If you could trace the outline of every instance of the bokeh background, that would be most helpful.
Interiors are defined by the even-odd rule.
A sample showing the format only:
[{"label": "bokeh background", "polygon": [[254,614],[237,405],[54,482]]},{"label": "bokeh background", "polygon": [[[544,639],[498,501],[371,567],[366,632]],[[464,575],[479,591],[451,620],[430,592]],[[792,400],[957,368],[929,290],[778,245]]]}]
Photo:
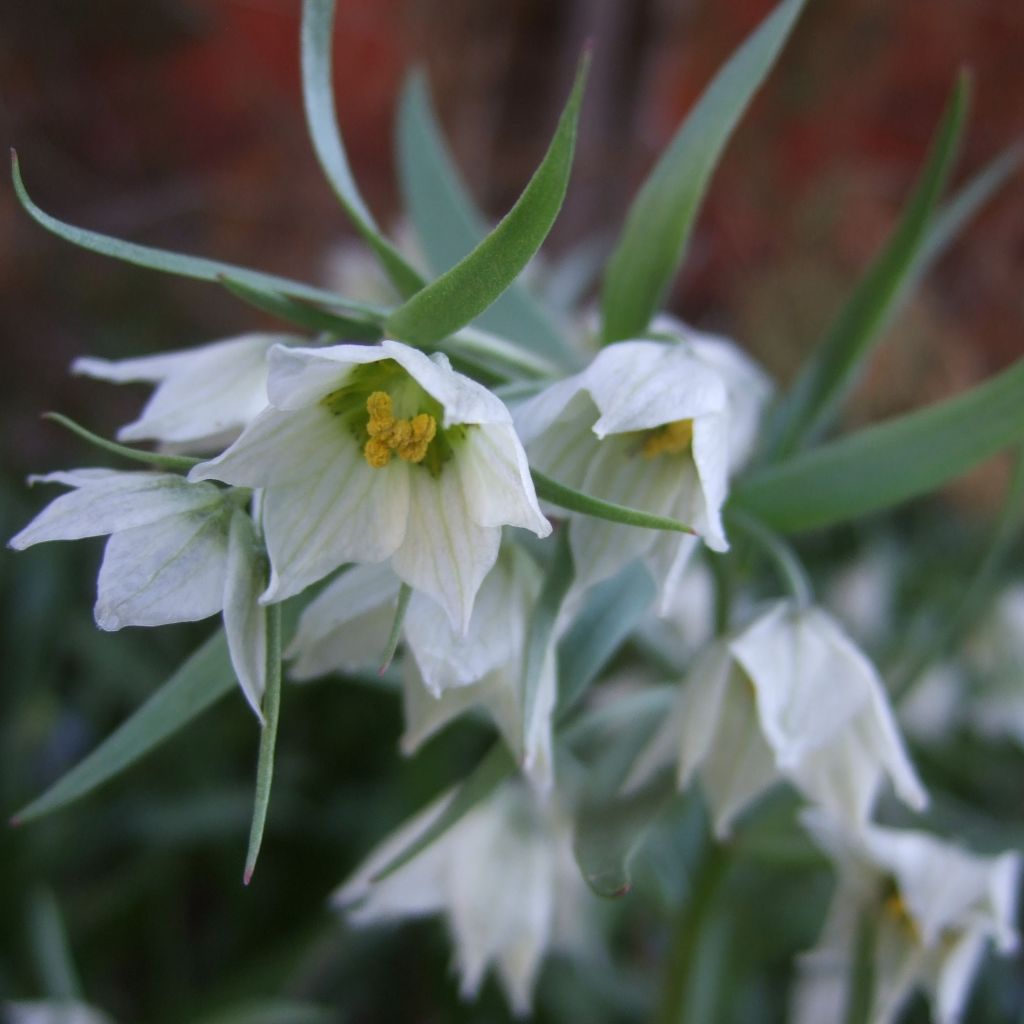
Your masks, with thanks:
[{"label": "bokeh background", "polygon": [[[65,814],[0,839],[0,994],[41,995],[40,887],[56,894],[88,997],[124,1022],[192,1022],[239,997],[288,994],[325,1001],[351,1020],[503,1020],[506,1012],[491,986],[476,1010],[457,1010],[441,930],[428,923],[386,935],[356,936],[337,927],[323,899],[376,837],[443,786],[481,748],[479,734],[458,728],[428,749],[414,773],[393,752],[400,725],[394,699],[370,690],[326,684],[285,702],[278,780],[263,861],[251,891],[240,886],[256,740],[242,701],[225,702],[141,767]],[[41,206],[68,221],[117,235],[321,282],[332,281],[350,234],[305,135],[298,81],[298,0],[37,0],[5,4],[0,17],[0,136],[18,149],[27,186]],[[670,303],[685,318],[735,337],[786,381],[885,237],[909,192],[958,68],[974,71],[973,112],[957,175],[960,181],[1024,135],[1024,6],[1007,0],[820,0],[809,5],[779,65],[729,145]],[[351,162],[365,196],[384,224],[397,221],[390,121],[406,69],[424,64],[457,161],[480,205],[496,218],[512,203],[544,150],[582,44],[593,42],[595,58],[570,196],[549,245],[556,255],[587,239],[612,240],[635,187],[713,72],[772,6],[768,0],[346,0],[338,6],[336,95]],[[2,526],[9,537],[44,498],[23,488],[24,475],[77,464],[93,456],[38,414],[56,408],[108,435],[133,415],[144,392],[70,378],[66,367],[76,355],[123,356],[186,346],[275,325],[212,287],[144,272],[72,248],[31,223],[6,185],[0,188]],[[0,556],[4,611],[0,810],[10,813],[79,758],[160,683],[209,626],[100,636],[90,619],[98,543]],[[1024,348],[1024,180],[1019,174],[971,226],[895,323],[848,413],[854,423],[876,418],[952,393],[1010,363]],[[1003,475],[995,462],[944,496],[952,515],[983,524],[998,501]],[[564,973],[547,979],[541,1012],[553,1020],[587,1012],[587,1003],[559,1003],[572,983]],[[628,978],[614,1000],[575,1019],[632,1019]],[[657,959],[653,952],[634,936],[634,960]]]}]

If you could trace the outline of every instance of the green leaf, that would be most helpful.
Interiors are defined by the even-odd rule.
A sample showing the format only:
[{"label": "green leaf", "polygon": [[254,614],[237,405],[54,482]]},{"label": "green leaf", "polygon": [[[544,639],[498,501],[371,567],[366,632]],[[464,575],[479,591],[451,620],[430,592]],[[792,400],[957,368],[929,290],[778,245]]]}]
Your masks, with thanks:
[{"label": "green leaf", "polygon": [[791,453],[805,440],[823,430],[854,383],[858,372],[906,291],[907,285],[918,277],[925,261],[936,255],[935,240],[930,253],[927,247],[929,225],[950,173],[966,117],[970,81],[963,73],[956,83],[917,186],[891,236],[854,291],[828,334],[802,370],[792,391],[778,412],[778,426],[773,427],[772,451],[779,457]]},{"label": "green leaf", "polygon": [[281,693],[282,661],[282,624],[281,605],[275,604],[266,608],[266,687],[262,702],[263,722],[260,739],[254,807],[243,879],[245,886],[250,883],[260,851],[268,808],[273,776],[275,747],[279,720]]},{"label": "green leaf", "polygon": [[731,502],[779,531],[792,533],[854,519],[930,491],[1024,437],[1024,359],[1013,366],[966,393],[818,447],[753,474],[736,485]]},{"label": "green leaf", "polygon": [[559,644],[558,653],[560,693],[559,717],[566,715],[583,695],[600,672],[641,621],[655,596],[656,589],[649,573],[642,563],[635,562],[610,579],[603,582],[592,589],[582,610]]},{"label": "green leaf", "polygon": [[153,750],[234,687],[235,677],[230,662],[224,635],[221,629],[208,640],[171,676],[169,680],[93,751],[36,799],[13,816],[12,824],[21,825],[63,807],[84,796]]},{"label": "green leaf", "polygon": [[392,313],[384,325],[388,335],[418,345],[428,344],[444,338],[475,319],[507,289],[535,254],[550,230],[563,202],[571,169],[578,118],[590,55],[585,55],[580,63],[574,86],[546,155],[513,208],[470,254]]},{"label": "green leaf", "polygon": [[646,837],[648,830],[676,794],[675,771],[667,770],[640,789],[627,795],[617,795],[608,800],[585,803],[577,818],[574,840],[574,853],[583,877],[598,895],[613,898],[625,895],[632,886],[632,860]]},{"label": "green leaf", "polygon": [[89,443],[107,452],[129,460],[143,463],[159,469],[175,472],[187,473],[191,468],[203,460],[187,456],[175,456],[141,450],[122,445],[97,435],[68,417],[56,412],[43,414],[43,418],[59,424]]},{"label": "green leaf", "polygon": [[337,1019],[333,1013],[326,1009],[313,1004],[282,1000],[268,999],[254,1001],[234,1006],[218,1012],[211,1016],[205,1016],[194,1024],[333,1024]]},{"label": "green leaf", "polygon": [[642,335],[654,314],[658,311],[681,262],[703,196],[723,148],[755,92],[763,82],[802,9],[805,0],[784,0],[742,45],[718,73],[677,132],[633,202],[622,235],[608,266],[602,296],[602,340],[604,344]]},{"label": "green leaf", "polygon": [[372,249],[401,295],[407,297],[417,292],[425,283],[421,276],[380,232],[354,181],[337,123],[333,89],[332,48],[335,0],[303,0],[301,29],[301,54],[303,97],[308,127],[318,159],[336,195],[362,237]]},{"label": "green leaf", "polygon": [[411,586],[403,582],[400,588],[394,617],[381,661],[379,675],[383,676],[389,668],[394,658],[401,636],[404,622],[412,592]]},{"label": "green leaf", "polygon": [[[399,178],[405,208],[411,218],[428,264],[435,273],[442,274],[468,255],[486,237],[488,226],[469,195],[446,145],[429,97],[425,76],[417,70],[408,77],[401,98],[397,123],[397,143]],[[518,342],[533,351],[548,355],[568,355],[563,339],[548,313],[520,282],[514,281],[498,299],[478,317],[477,323],[483,329]]]},{"label": "green leaf", "polygon": [[692,528],[674,519],[656,515],[591,496],[555,481],[531,467],[531,473],[537,495],[549,503],[568,510],[635,527],[686,533],[696,535]]},{"label": "green leaf", "polygon": [[349,340],[377,341],[382,337],[382,330],[379,323],[357,320],[337,315],[307,303],[297,301],[282,295],[252,288],[234,279],[221,277],[221,284],[235,297],[259,310],[269,313],[289,323],[307,330],[324,332]]},{"label": "green leaf", "polygon": [[227,277],[254,290],[287,295],[320,303],[327,303],[351,313],[357,319],[382,323],[388,310],[344,298],[334,293],[282,277],[251,270],[232,264],[172,252],[121,240],[71,225],[59,220],[40,209],[29,196],[21,176],[18,158],[12,149],[12,179],[18,200],[29,215],[44,228],[77,246],[139,266],[183,277],[217,283]]},{"label": "green leaf", "polygon": [[372,881],[378,882],[400,869],[444,834],[478,804],[492,793],[515,769],[514,761],[503,743],[495,744],[454,792],[441,813],[430,826],[407,847],[399,853],[374,876]]},{"label": "green leaf", "polygon": [[565,598],[571,587],[574,577],[573,562],[568,540],[568,531],[563,528],[560,532],[554,554],[528,624],[525,649],[519,683],[520,701],[520,732],[523,740],[521,749],[525,749],[525,742],[536,711],[536,702],[545,662],[553,639],[556,623]]}]

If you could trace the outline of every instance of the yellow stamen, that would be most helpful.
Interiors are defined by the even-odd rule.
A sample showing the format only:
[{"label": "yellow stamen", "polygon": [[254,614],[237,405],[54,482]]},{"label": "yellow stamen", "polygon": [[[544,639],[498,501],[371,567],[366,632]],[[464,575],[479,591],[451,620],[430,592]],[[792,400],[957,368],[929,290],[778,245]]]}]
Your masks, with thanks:
[{"label": "yellow stamen", "polygon": [[437,424],[435,419],[432,415],[425,413],[420,413],[410,421],[403,421],[403,425],[409,426],[409,436],[395,443],[395,451],[401,459],[413,463],[420,463],[426,455],[430,444],[436,435]]},{"label": "yellow stamen", "polygon": [[364,457],[368,464],[374,468],[381,468],[387,465],[391,459],[391,449],[387,443],[379,438],[371,437],[366,443],[363,450]]},{"label": "yellow stamen", "polygon": [[366,406],[369,417],[366,428],[369,438],[363,449],[364,458],[373,468],[381,468],[390,462],[392,454],[397,454],[400,459],[412,463],[419,463],[424,459],[437,431],[436,417],[422,412],[411,419],[396,419],[393,414],[392,398],[384,392],[376,391],[368,397]]},{"label": "yellow stamen", "polygon": [[917,926],[908,909],[901,895],[897,892],[891,892],[883,901],[883,912],[901,926],[915,936],[918,931]]},{"label": "yellow stamen", "polygon": [[644,457],[650,459],[662,454],[679,454],[688,450],[691,446],[693,434],[693,419],[682,419],[667,424],[649,433],[644,440],[641,451]]}]

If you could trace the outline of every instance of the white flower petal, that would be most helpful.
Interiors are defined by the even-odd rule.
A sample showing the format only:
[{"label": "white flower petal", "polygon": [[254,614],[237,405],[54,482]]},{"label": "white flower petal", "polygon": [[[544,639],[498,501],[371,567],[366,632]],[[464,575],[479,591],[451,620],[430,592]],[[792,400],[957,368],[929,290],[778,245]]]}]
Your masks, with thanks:
[{"label": "white flower petal", "polygon": [[328,394],[343,385],[349,375],[356,366],[377,362],[389,358],[380,346],[343,344],[320,348],[274,346],[269,353],[268,397],[272,405],[282,410],[294,411],[318,403]]},{"label": "white flower petal", "polygon": [[32,479],[36,481],[60,483],[75,489],[55,499],[9,542],[10,547],[20,550],[37,543],[54,540],[71,540],[100,535],[141,526],[170,517],[220,505],[223,493],[211,484],[193,485],[177,474],[142,472],[123,472],[107,470],[73,470],[52,473]]},{"label": "white flower petal", "polygon": [[602,350],[585,372],[585,386],[592,396],[601,414],[593,429],[598,437],[648,429],[683,419],[695,419],[712,413],[725,412],[727,405],[726,389],[718,373],[703,364],[686,344],[667,344],[650,341],[619,342]]},{"label": "white flower petal", "polygon": [[693,421],[692,456],[699,481],[699,488],[692,491],[693,503],[700,501],[700,514],[694,514],[688,525],[692,525],[704,541],[712,550],[720,552],[728,550],[728,545],[721,519],[721,510],[728,493],[728,470],[730,447],[728,428],[728,416],[723,413],[706,415]]},{"label": "white flower petal", "polygon": [[539,537],[547,537],[553,529],[540,510],[525,453],[511,424],[492,424],[468,429],[466,438],[459,446],[454,462],[461,479],[467,504],[472,508],[475,521],[484,527],[508,525],[529,529]]},{"label": "white flower petal", "polygon": [[267,657],[267,611],[257,601],[265,585],[263,557],[251,518],[241,509],[234,511],[230,521],[224,583],[223,618],[231,662],[244,695],[262,724],[263,718],[261,704],[266,685]]},{"label": "white flower petal", "polygon": [[527,445],[564,419],[574,419],[569,407],[578,401],[585,403],[582,408],[592,413],[587,424],[588,431],[598,413],[589,397],[583,390],[584,376],[579,374],[554,383],[514,410],[514,419],[517,432]]},{"label": "white flower petal", "polygon": [[957,1024],[961,1021],[971,987],[985,950],[986,938],[981,931],[967,931],[941,957],[938,974],[932,985],[936,1024]]},{"label": "white flower petal", "polygon": [[350,567],[329,585],[303,610],[295,636],[286,653],[287,658],[294,659],[289,672],[292,678],[300,681],[335,671],[355,671],[379,666],[394,618],[400,582],[386,563]]},{"label": "white flower petal", "polygon": [[98,597],[95,609],[96,622],[103,630],[117,630],[127,625],[153,626],[176,622],[201,620],[220,611],[223,605],[227,552],[227,515],[219,506],[213,511],[202,511],[172,516],[150,524],[116,532],[107,543],[98,579]]},{"label": "white flower petal", "polygon": [[240,430],[267,405],[267,351],[273,344],[289,344],[300,340],[291,336],[255,333],[186,350],[149,357],[111,362],[95,359],[78,359],[73,365],[74,371],[117,382],[137,380],[160,382],[138,420],[121,428],[118,433],[120,441],[158,440],[170,443],[187,443]]},{"label": "white flower petal", "polygon": [[[659,515],[673,515],[680,495],[680,475],[678,461],[665,458],[645,459],[635,449],[635,441],[627,438],[611,438],[603,441],[591,462],[582,486],[585,492],[599,498]],[[636,528],[589,516],[574,516],[570,532],[570,540],[578,585],[588,586],[612,576],[632,561],[648,552],[658,537],[657,531]]]},{"label": "white flower petal", "polygon": [[[268,604],[296,594],[346,562],[379,562],[389,557],[402,542],[409,516],[410,478],[415,475],[407,464],[396,461],[381,469],[370,467],[356,447],[343,445],[332,450],[325,446],[319,453],[320,462],[318,471],[288,486],[270,487],[264,494],[263,526],[271,564],[271,581],[261,600]],[[306,465],[314,465],[314,455],[310,452]]]},{"label": "white flower petal", "polygon": [[438,601],[445,610],[453,629],[462,636],[467,632],[476,594],[484,578],[496,560],[501,537],[500,527],[481,527],[475,520],[465,497],[459,476],[448,465],[435,480],[423,467],[412,467],[408,475],[408,518],[404,539],[392,559],[393,569],[405,582]]},{"label": "white flower petal", "polygon": [[381,346],[384,358],[391,358],[405,369],[423,389],[440,403],[444,410],[444,427],[460,424],[511,424],[511,414],[502,401],[485,387],[452,369],[446,357],[439,353],[430,358],[422,352],[396,341],[384,340]]},{"label": "white flower petal", "polygon": [[442,607],[435,601],[421,594],[415,594],[409,604],[404,626],[405,637],[426,686],[436,696],[449,687],[465,686],[478,681],[494,669],[518,660],[524,650],[528,618],[541,586],[540,574],[530,557],[518,547],[506,545],[501,550],[494,566],[485,578],[476,597],[469,627],[463,638],[454,632]]}]

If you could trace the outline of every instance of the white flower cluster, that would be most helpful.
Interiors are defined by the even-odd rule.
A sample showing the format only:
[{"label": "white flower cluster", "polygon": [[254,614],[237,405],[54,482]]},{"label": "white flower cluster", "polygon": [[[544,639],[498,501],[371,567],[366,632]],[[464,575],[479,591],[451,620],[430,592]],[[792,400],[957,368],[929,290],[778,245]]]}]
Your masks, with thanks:
[{"label": "white flower cluster", "polygon": [[[526,782],[509,781],[395,873],[374,880],[382,866],[435,823],[453,797],[447,796],[396,833],[357,870],[335,899],[359,923],[442,912],[450,923],[465,995],[474,994],[492,963],[517,1013],[526,1013],[544,952],[588,945],[587,894],[571,855],[571,804],[555,785],[556,642],[587,589],[641,559],[658,585],[660,614],[677,618],[684,595],[711,591],[703,569],[687,570],[702,540],[712,553],[729,549],[723,514],[731,477],[753,453],[771,388],[765,374],[731,343],[661,318],[648,336],[607,346],[581,372],[551,384],[512,411],[486,387],[452,368],[447,358],[395,342],[314,346],[294,336],[249,335],[189,351],[118,362],[80,359],[74,369],[101,379],[157,384],[141,418],[120,430],[120,441],[153,441],[176,453],[215,454],[186,472],[75,469],[38,478],[69,487],[10,542],[17,549],[50,540],[110,535],[97,583],[96,623],[104,629],[197,620],[222,612],[233,666],[248,702],[260,716],[267,671],[266,608],[323,584],[304,608],[286,654],[294,680],[378,666],[393,629],[400,626],[407,754],[464,711],[485,710],[523,770]],[[700,780],[719,838],[727,838],[736,818],[776,781],[788,781],[817,808],[807,821],[840,868],[841,884],[821,948],[805,964],[849,963],[860,910],[874,899],[886,914],[878,950],[899,950],[898,967],[887,960],[873,1020],[889,1021],[916,980],[936,987],[940,1019],[954,1020],[986,936],[1011,949],[1015,856],[983,862],[922,835],[884,830],[869,821],[887,779],[904,802],[920,810],[926,795],[902,744],[880,675],[823,609],[787,599],[753,609],[744,625],[708,642],[695,658],[672,711],[634,764],[625,792],[640,788],[674,762],[680,789]],[[536,666],[527,722],[522,685],[531,619],[545,580],[536,559],[507,526],[545,538],[553,531],[535,493],[530,465],[561,484],[595,498],[686,523],[693,534],[660,532],[564,511],[575,578]],[[961,894],[936,905],[931,891],[950,871],[965,879]],[[803,1009],[801,1020],[839,1019]],[[800,1007],[821,996],[806,989]]]}]

